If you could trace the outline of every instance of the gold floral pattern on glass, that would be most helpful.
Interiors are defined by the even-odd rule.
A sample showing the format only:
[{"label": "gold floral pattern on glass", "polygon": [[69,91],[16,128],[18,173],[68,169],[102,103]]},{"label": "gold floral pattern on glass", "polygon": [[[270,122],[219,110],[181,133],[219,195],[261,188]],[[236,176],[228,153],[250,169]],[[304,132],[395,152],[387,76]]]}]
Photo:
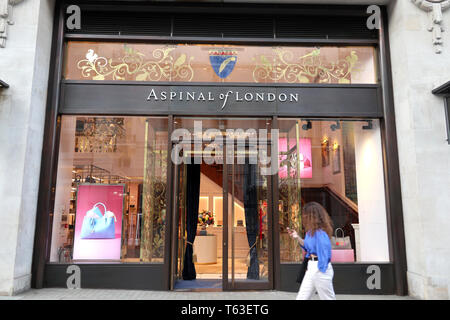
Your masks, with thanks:
[{"label": "gold floral pattern on glass", "polygon": [[352,72],[356,71],[355,67],[359,58],[355,51],[351,51],[351,53],[343,59],[333,62],[326,61],[321,55],[321,49],[317,48],[306,54],[297,58],[291,50],[280,48],[274,49],[275,56],[270,57],[260,55],[253,59],[256,64],[253,73],[253,78],[255,82],[273,82],[304,83],[333,83],[350,84]]},{"label": "gold floral pattern on glass", "polygon": [[167,129],[158,129],[164,121],[150,117],[146,122],[145,137],[144,174],[143,187],[143,211],[142,216],[143,222],[141,230],[140,261],[146,262],[163,263],[165,247],[164,249],[166,210],[167,206],[166,199],[167,187],[166,183],[167,179]]},{"label": "gold floral pattern on glass", "polygon": [[124,56],[120,58],[118,62],[114,62],[112,58],[100,57],[95,53],[93,49],[89,49],[86,55],[86,59],[78,61],[77,66],[82,72],[82,76],[94,80],[105,80],[110,77],[113,80],[126,80],[131,77],[136,81],[192,81],[194,75],[194,71],[191,66],[191,61],[195,58],[191,57],[189,58],[183,53],[176,58],[172,55],[172,51],[176,48],[168,47],[155,49],[152,53],[154,60],[147,60],[145,55],[131,47],[126,46],[124,49]]},{"label": "gold floral pattern on glass", "polygon": [[[321,47],[289,46],[254,46],[206,44],[174,44],[99,42],[68,41],[66,45],[66,55],[64,75],[65,80],[112,80],[166,82],[241,83],[285,83],[374,84],[378,82],[375,48],[369,46],[347,47],[325,46]],[[223,59],[217,59],[218,53],[229,53],[233,54],[225,54]]]}]

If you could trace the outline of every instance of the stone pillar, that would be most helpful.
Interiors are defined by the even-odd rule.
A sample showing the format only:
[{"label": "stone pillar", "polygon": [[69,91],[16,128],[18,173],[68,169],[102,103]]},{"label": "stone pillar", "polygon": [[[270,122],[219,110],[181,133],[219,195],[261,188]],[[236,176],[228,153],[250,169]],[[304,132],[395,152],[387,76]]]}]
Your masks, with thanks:
[{"label": "stone pillar", "polygon": [[9,2],[16,3],[13,7],[13,24],[8,25],[8,32],[4,47],[0,49],[0,78],[11,86],[7,89],[0,89],[0,257],[0,295],[12,295],[30,288],[32,258],[42,145],[47,92],[54,10],[54,0],[25,0]]},{"label": "stone pillar", "polygon": [[[430,25],[430,16],[412,1],[399,0],[392,2],[389,8],[389,31],[392,62],[393,83],[400,166],[408,271],[408,283],[410,295],[426,299],[449,299],[450,241],[450,219],[449,215],[450,199],[450,148],[447,141],[443,98],[433,96],[432,89],[450,80],[450,31],[442,32],[441,53],[437,52],[432,40],[433,36],[428,29]],[[443,12],[442,21],[448,23],[450,19],[450,9]]]}]

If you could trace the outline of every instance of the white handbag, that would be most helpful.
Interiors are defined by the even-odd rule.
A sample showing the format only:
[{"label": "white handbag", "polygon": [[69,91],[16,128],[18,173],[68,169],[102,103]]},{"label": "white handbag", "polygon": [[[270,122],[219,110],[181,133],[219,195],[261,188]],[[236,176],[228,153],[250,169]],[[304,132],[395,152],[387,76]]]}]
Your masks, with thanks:
[{"label": "white handbag", "polygon": [[[342,228],[337,228],[335,231],[335,236],[332,237],[331,240],[332,249],[352,249],[350,238],[349,236],[345,236],[344,232]],[[342,237],[338,237],[338,233],[339,229],[341,231]]]}]

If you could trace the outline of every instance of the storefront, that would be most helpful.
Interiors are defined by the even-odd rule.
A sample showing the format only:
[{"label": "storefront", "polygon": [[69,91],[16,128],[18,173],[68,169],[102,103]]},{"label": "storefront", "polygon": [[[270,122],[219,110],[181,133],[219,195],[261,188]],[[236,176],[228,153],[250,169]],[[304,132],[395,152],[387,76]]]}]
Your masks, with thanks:
[{"label": "storefront", "polygon": [[287,228],[301,230],[301,208],[306,202],[317,201],[327,209],[336,230],[333,253],[336,293],[406,294],[406,268],[396,138],[386,29],[370,30],[366,28],[367,8],[350,6],[188,5],[131,4],[81,4],[81,30],[66,30],[66,4],[61,3],[55,23],[52,76],[47,114],[33,264],[33,286],[38,287],[66,286],[68,265],[80,266],[82,287],[163,290],[198,288],[232,290],[255,289],[297,290],[296,272],[302,258],[301,249],[287,234]]}]

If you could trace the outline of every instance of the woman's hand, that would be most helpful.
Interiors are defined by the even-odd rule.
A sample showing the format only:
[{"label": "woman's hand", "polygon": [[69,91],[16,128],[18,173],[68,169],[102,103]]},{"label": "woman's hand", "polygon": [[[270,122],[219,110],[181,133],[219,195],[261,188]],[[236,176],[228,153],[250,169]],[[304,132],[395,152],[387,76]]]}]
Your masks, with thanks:
[{"label": "woman's hand", "polygon": [[300,237],[296,231],[289,228],[287,228],[287,229],[289,236],[295,239],[297,239],[297,240],[300,244],[301,245],[305,244],[304,243],[303,239]]},{"label": "woman's hand", "polygon": [[288,228],[287,229],[288,233],[292,238],[296,239],[300,238],[299,237],[298,233],[294,230],[292,230]]}]

